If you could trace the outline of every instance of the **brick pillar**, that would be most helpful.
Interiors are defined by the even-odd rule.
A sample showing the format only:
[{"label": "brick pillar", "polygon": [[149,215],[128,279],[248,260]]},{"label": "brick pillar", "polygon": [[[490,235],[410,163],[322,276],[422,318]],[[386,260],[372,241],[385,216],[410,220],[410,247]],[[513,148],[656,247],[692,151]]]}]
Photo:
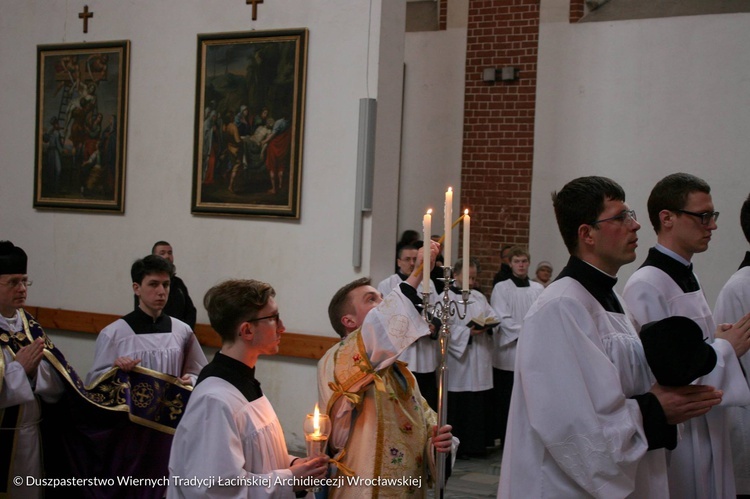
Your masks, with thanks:
[{"label": "brick pillar", "polygon": [[447,4],[449,0],[439,0],[439,30],[447,30]]},{"label": "brick pillar", "polygon": [[[489,294],[492,288],[492,278],[500,265],[500,249],[503,244],[515,244],[528,246],[534,135],[536,81],[539,23],[539,0],[470,0],[467,38],[464,131],[461,184],[461,210],[468,206],[472,215],[472,255],[480,260],[483,269],[479,279],[482,290]],[[481,79],[484,68],[498,68],[511,65],[520,71],[517,81],[486,83]]]},{"label": "brick pillar", "polygon": [[584,15],[585,11],[584,0],[570,0],[570,7],[569,22],[574,23],[578,22]]}]

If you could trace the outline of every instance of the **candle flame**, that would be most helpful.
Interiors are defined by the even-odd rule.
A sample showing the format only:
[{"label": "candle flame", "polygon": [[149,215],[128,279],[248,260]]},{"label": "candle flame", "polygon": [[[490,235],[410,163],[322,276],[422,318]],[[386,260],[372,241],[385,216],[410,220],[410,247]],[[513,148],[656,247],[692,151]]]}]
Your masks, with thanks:
[{"label": "candle flame", "polygon": [[452,187],[449,186],[448,189],[449,192],[452,192]]},{"label": "candle flame", "polygon": [[314,411],[313,420],[313,428],[315,433],[318,434],[320,433],[320,422],[319,424],[320,417],[320,413],[319,408],[317,403],[316,403]]},{"label": "candle flame", "polygon": [[465,215],[468,215],[469,211],[468,209],[465,209],[464,212]]},{"label": "candle flame", "polygon": [[432,214],[432,209],[428,209],[426,213],[428,214]]}]

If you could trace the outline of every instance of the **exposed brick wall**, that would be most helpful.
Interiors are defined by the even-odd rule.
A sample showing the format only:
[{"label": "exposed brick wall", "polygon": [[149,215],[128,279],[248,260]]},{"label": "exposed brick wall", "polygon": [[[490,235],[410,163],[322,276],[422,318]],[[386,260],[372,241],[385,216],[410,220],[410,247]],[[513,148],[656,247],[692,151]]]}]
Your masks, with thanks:
[{"label": "exposed brick wall", "polygon": [[584,16],[585,10],[584,4],[584,0],[570,0],[570,10],[569,21],[572,23],[576,23]]},{"label": "exposed brick wall", "polygon": [[[469,7],[465,93],[464,138],[462,160],[462,188],[461,210],[468,206],[472,215],[472,255],[480,260],[483,269],[479,283],[487,294],[491,291],[492,278],[500,265],[500,249],[503,244],[515,244],[528,246],[534,135],[535,101],[539,22],[539,0],[470,0]],[[512,66],[520,69],[517,81],[486,83],[482,79],[483,68],[499,67]]]},{"label": "exposed brick wall", "polygon": [[439,30],[447,30],[447,4],[449,0],[439,0]]}]

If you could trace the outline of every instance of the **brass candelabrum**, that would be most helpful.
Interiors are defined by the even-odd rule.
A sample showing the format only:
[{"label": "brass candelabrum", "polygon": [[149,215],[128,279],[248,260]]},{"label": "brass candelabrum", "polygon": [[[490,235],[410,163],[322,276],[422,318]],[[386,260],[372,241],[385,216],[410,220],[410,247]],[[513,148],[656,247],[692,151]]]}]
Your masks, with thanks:
[{"label": "brass candelabrum", "polygon": [[[453,282],[452,275],[452,266],[443,266],[443,276],[440,280],[444,282],[444,289],[442,295],[442,299],[434,304],[430,303],[431,293],[422,291],[423,308],[422,315],[427,324],[431,324],[433,318],[438,318],[441,324],[438,338],[439,342],[440,354],[438,368],[436,372],[438,389],[438,429],[447,424],[447,403],[448,393],[447,389],[448,371],[446,363],[450,333],[449,319],[455,315],[462,320],[466,317],[470,294],[470,290],[461,290],[462,297],[460,301],[452,300],[449,293],[450,287]],[[446,483],[445,466],[446,453],[436,452],[435,498],[443,498]]]}]

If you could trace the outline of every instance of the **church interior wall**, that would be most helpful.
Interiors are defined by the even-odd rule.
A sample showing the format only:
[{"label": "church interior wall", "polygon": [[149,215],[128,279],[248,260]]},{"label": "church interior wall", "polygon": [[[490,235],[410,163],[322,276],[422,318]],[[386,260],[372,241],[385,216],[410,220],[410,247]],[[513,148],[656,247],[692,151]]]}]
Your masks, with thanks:
[{"label": "church interior wall", "polygon": [[613,178],[624,187],[630,207],[636,210],[641,226],[637,261],[621,269],[617,289],[621,290],[628,277],[635,271],[657,239],[648,220],[646,200],[656,182],[670,173],[685,171],[703,178],[711,185],[714,205],[721,215],[708,251],[693,258],[711,307],[725,281],[736,270],[748,246],[739,227],[739,210],[750,189],[747,179],[750,137],[750,53],[750,14],[724,14],[598,23],[568,24],[567,13],[557,0],[542,0],[533,180],[532,191],[530,251],[535,261],[550,260],[558,272],[567,260],[567,253],[555,224],[550,194],[578,175],[603,175]]},{"label": "church interior wall", "polygon": [[[466,27],[447,30],[407,33],[405,55],[404,104],[398,220],[398,233],[411,229],[421,232],[421,216],[427,208],[432,208],[434,213],[433,227],[443,227],[443,209],[444,193],[447,186],[452,186],[455,193],[454,214],[464,207],[460,203],[460,182],[463,124],[463,92],[466,51]],[[453,239],[453,255],[459,255],[457,233]]]},{"label": "church interior wall", "polygon": [[[333,336],[326,314],[329,299],[341,285],[363,275],[391,268],[395,243],[400,127],[379,134],[388,141],[376,145],[375,196],[379,205],[395,206],[365,219],[363,263],[359,269],[352,266],[353,229],[359,98],[378,98],[382,127],[400,123],[401,112],[405,5],[403,0],[273,0],[258,5],[258,21],[251,21],[251,5],[221,0],[173,0],[88,3],[94,14],[84,35],[78,14],[83,6],[60,0],[11,0],[4,2],[0,26],[0,78],[3,82],[0,110],[6,118],[0,126],[3,153],[0,189],[0,225],[3,237],[26,249],[30,259],[29,272],[35,282],[29,293],[29,305],[123,315],[131,310],[132,294],[129,272],[132,261],[147,254],[155,240],[165,239],[173,245],[178,273],[186,282],[198,309],[198,323],[209,322],[201,301],[206,289],[227,278],[255,278],[273,284],[286,328],[292,332]],[[195,216],[191,214],[197,34],[302,27],[309,28],[308,59],[300,220]],[[125,203],[124,215],[37,210],[33,208],[36,56],[38,44],[74,43],[130,39],[131,45]],[[315,361],[287,358],[261,359],[258,372],[265,392],[273,402],[292,447],[302,445],[298,437],[304,414],[310,411],[316,398]],[[93,360],[94,335],[49,331],[73,365],[85,373]]]}]

